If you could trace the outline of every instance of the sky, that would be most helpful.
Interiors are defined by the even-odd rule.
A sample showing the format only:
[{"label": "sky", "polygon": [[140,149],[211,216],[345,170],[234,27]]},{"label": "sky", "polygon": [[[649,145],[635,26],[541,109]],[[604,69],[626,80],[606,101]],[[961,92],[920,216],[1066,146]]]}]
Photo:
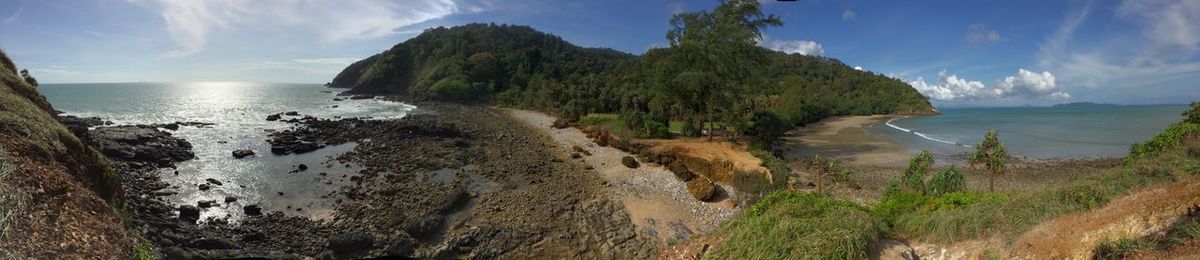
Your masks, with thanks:
[{"label": "sky", "polygon": [[[528,25],[585,47],[607,47],[634,54],[668,45],[665,36],[672,14],[712,9],[718,0],[581,0],[577,1],[503,0],[0,0],[0,48],[43,83],[230,81],[325,83],[350,63],[382,51],[421,33],[425,28],[482,22]],[[853,67],[906,81],[939,106],[1011,106],[1085,102],[1128,104],[1175,104],[1200,100],[1200,1],[1176,0],[1083,1],[892,1],[802,0],[787,2],[763,1],[764,12],[781,17],[785,25],[767,29],[760,46],[780,51],[835,58]]]}]

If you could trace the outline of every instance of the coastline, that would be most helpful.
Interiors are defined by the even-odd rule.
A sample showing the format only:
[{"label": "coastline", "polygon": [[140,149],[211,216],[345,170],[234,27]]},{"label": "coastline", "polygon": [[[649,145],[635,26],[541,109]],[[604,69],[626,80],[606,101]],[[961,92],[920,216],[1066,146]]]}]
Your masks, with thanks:
[{"label": "coastline", "polygon": [[883,123],[890,119],[902,117],[893,115],[873,115],[871,116],[848,116],[828,118],[806,126],[794,129],[788,132],[781,138],[776,150],[782,151],[783,158],[788,161],[807,160],[818,154],[826,158],[837,160],[860,166],[901,166],[906,163],[911,155],[904,145],[887,139],[882,136],[870,132],[866,129],[873,125]]}]

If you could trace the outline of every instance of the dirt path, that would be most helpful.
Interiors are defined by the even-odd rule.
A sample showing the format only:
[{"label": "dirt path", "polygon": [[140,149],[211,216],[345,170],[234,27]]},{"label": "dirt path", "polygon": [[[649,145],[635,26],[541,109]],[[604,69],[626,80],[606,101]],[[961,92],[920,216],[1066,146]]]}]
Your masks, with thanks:
[{"label": "dirt path", "polygon": [[[735,215],[741,209],[733,207],[729,200],[712,203],[701,202],[694,199],[687,193],[684,183],[677,180],[671,172],[660,165],[644,163],[638,168],[633,169],[625,167],[620,162],[621,158],[630,154],[614,148],[598,146],[581,131],[575,128],[555,129],[550,126],[555,118],[539,112],[520,110],[507,110],[512,116],[532,127],[548,134],[563,148],[568,150],[577,145],[590,152],[592,156],[584,156],[584,160],[610,184],[608,194],[623,203],[631,219],[638,228],[640,234],[653,236],[660,241],[669,244],[685,240],[693,234],[704,234],[716,229],[723,221]],[[731,198],[734,192],[731,187],[722,186]]]},{"label": "dirt path", "polygon": [[1163,231],[1187,212],[1188,207],[1200,204],[1200,178],[1192,177],[1173,183],[1140,190],[1112,201],[1104,208],[1073,214],[1065,215],[1039,225],[1019,237],[1014,246],[1014,255],[1023,258],[1043,259],[1052,258],[1084,259],[1090,257],[1094,249],[1102,242],[1122,238],[1137,238]]}]

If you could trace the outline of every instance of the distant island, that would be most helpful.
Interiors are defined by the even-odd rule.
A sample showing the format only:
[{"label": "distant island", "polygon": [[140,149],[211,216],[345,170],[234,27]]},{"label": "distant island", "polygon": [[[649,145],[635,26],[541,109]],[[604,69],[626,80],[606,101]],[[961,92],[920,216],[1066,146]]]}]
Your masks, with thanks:
[{"label": "distant island", "polygon": [[1050,107],[1061,108],[1077,108],[1098,107],[1116,107],[1122,105],[1104,103],[1084,102],[1073,102],[1071,103],[1057,104]]}]

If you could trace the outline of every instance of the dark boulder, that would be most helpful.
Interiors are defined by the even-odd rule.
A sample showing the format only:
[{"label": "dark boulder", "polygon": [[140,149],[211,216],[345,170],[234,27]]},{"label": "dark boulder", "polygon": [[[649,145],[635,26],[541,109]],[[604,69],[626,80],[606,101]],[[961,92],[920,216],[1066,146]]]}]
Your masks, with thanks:
[{"label": "dark boulder", "polygon": [[190,222],[194,222],[199,220],[200,214],[200,209],[194,206],[188,205],[182,205],[178,207],[179,215],[179,219],[184,220]]},{"label": "dark boulder", "polygon": [[640,165],[637,160],[633,157],[627,155],[622,158],[621,163],[625,166],[629,168],[638,168]]},{"label": "dark boulder", "polygon": [[211,178],[207,178],[206,181],[208,183],[214,185],[219,185],[217,186],[223,185],[223,183],[215,179]]},{"label": "dark boulder", "polygon": [[405,233],[403,233],[398,237],[393,239],[393,242],[388,245],[384,250],[384,254],[388,256],[392,256],[406,258],[411,257],[415,251],[416,244],[414,239],[409,236]]},{"label": "dark boulder", "polygon": [[206,191],[210,189],[212,187],[208,184],[206,183],[204,184],[199,184],[198,186],[198,190],[202,191]]},{"label": "dark boulder", "polygon": [[304,171],[308,169],[308,166],[304,164],[299,164],[297,167],[298,170],[300,171]]},{"label": "dark boulder", "polygon": [[281,117],[281,115],[279,114],[271,114],[273,115],[268,115],[266,118],[267,121],[276,121],[280,119]]},{"label": "dark boulder", "polygon": [[250,216],[257,216],[262,215],[262,209],[257,205],[248,205],[243,207],[244,214]]},{"label": "dark boulder", "polygon": [[224,200],[226,204],[232,203],[237,201],[237,197],[227,196]]},{"label": "dark boulder", "polygon": [[255,151],[248,149],[238,149],[240,150],[235,150],[232,152],[232,156],[239,159],[255,155]]},{"label": "dark boulder", "polygon": [[200,208],[208,208],[213,207],[217,205],[217,202],[214,200],[202,200],[197,202],[197,206]]},{"label": "dark boulder", "polygon": [[369,251],[374,245],[374,239],[371,235],[361,232],[350,232],[346,233],[338,234],[329,238],[327,248],[334,252],[336,254],[348,254]]},{"label": "dark boulder", "polygon": [[300,114],[296,111],[289,111],[284,114],[284,115],[291,116],[297,116]]}]

